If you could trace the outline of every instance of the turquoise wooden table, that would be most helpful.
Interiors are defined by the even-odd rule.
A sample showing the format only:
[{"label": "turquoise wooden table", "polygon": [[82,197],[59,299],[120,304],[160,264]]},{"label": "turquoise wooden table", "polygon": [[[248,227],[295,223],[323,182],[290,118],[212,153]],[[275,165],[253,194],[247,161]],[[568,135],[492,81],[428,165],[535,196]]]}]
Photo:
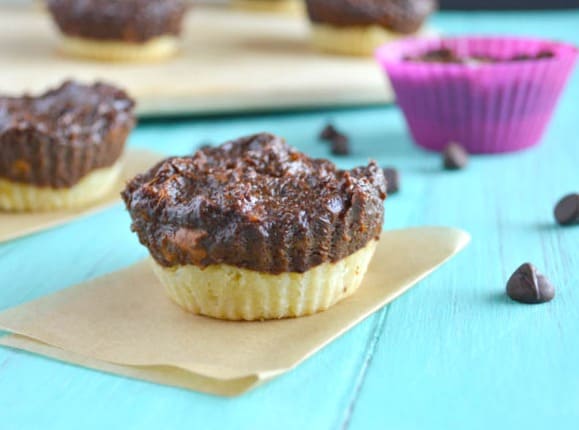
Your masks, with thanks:
[{"label": "turquoise wooden table", "polygon": [[[472,245],[449,264],[291,372],[239,398],[221,398],[109,375],[0,347],[0,429],[248,429],[422,428],[437,429],[576,429],[579,424],[579,227],[561,229],[553,224],[552,207],[560,196],[579,189],[579,70],[576,70],[541,146],[523,153],[494,157],[476,157],[465,172],[442,172],[438,156],[413,147],[398,109],[392,106],[349,110],[143,123],[132,136],[130,144],[172,154],[188,153],[205,140],[217,142],[266,129],[287,137],[290,143],[315,156],[328,156],[328,147],[315,141],[318,131],[329,117],[352,136],[353,156],[334,160],[343,167],[364,163],[370,157],[402,170],[402,191],[387,201],[386,229],[437,223],[464,228],[472,234]],[[0,245],[0,309],[8,308],[136,262],[147,254],[129,230],[129,218],[120,206],[53,230]],[[579,43],[579,11],[544,14],[439,14],[433,23],[449,32],[506,32],[550,37]],[[557,296],[552,303],[530,307],[509,301],[504,294],[505,281],[513,270],[523,261],[532,261],[557,285]]]}]

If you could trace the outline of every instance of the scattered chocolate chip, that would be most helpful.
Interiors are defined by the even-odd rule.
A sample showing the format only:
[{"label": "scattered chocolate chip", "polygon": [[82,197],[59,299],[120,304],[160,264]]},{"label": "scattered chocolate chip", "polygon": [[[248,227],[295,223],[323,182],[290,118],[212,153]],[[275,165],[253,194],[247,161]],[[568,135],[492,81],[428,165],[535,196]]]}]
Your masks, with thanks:
[{"label": "scattered chocolate chip", "polygon": [[332,141],[336,136],[340,134],[333,124],[332,123],[328,123],[322,130],[320,133],[319,138],[321,140]]},{"label": "scattered chocolate chip", "polygon": [[554,210],[554,215],[556,220],[558,224],[566,226],[568,225],[579,224],[579,193],[572,193],[562,198],[557,204]]},{"label": "scattered chocolate chip", "polygon": [[387,185],[387,193],[390,194],[398,193],[400,184],[399,173],[397,169],[389,167],[383,168],[383,173],[386,179]]},{"label": "scattered chocolate chip", "polygon": [[459,170],[464,168],[468,165],[469,159],[468,152],[459,144],[454,142],[450,142],[444,149],[443,154],[443,165],[446,170]]},{"label": "scattered chocolate chip", "polygon": [[332,154],[337,155],[346,155],[350,154],[349,141],[348,137],[339,133],[331,139],[331,150]]},{"label": "scattered chocolate chip", "polygon": [[548,302],[554,298],[555,292],[553,285],[541,273],[537,271],[536,267],[529,263],[524,263],[512,274],[507,283],[507,293],[511,299],[522,303],[531,304],[538,304]]},{"label": "scattered chocolate chip", "polygon": [[346,135],[342,133],[331,123],[327,123],[327,124],[322,130],[319,135],[319,139],[322,140],[327,141],[331,143],[331,150],[332,154],[337,155],[348,155],[350,152],[349,143],[349,139]]}]

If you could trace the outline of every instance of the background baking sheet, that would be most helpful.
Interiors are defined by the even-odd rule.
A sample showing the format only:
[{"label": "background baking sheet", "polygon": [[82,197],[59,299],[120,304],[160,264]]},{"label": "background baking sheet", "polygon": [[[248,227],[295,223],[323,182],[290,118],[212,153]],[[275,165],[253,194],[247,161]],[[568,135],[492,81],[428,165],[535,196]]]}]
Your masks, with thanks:
[{"label": "background baking sheet", "polygon": [[311,49],[308,42],[308,22],[304,17],[234,11],[221,7],[198,6],[191,9],[186,21],[182,55],[166,63],[150,64],[113,64],[69,59],[58,54],[58,34],[50,17],[38,8],[5,6],[0,5],[0,93],[17,94],[23,91],[41,91],[66,78],[88,80],[103,79],[127,88],[138,100],[138,113],[142,116],[154,116],[188,114],[204,114],[335,106],[376,104],[392,101],[392,95],[380,70],[371,58],[365,59],[323,55]]}]

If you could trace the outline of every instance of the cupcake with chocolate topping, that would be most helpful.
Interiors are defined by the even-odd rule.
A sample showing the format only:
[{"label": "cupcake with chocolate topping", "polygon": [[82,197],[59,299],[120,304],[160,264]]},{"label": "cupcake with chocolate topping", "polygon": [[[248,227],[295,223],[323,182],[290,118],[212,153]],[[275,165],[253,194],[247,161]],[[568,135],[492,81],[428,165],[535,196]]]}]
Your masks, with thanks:
[{"label": "cupcake with chocolate topping", "polygon": [[123,91],[107,84],[82,85],[72,82],[66,82],[57,88],[38,96],[0,97],[0,210],[19,211],[41,211],[82,207],[94,202],[107,195],[118,182],[122,167],[120,161],[126,139],[135,122],[133,114],[134,101]]},{"label": "cupcake with chocolate topping", "polygon": [[279,137],[264,133],[243,138],[199,151],[192,156],[169,158],[129,182],[122,195],[133,221],[132,227],[152,256],[154,269],[172,299],[183,308],[191,312],[228,320],[256,320],[303,316],[324,310],[356,291],[366,271],[382,229],[386,185],[382,171],[375,163],[349,170],[340,170],[330,161],[310,158],[290,147]]},{"label": "cupcake with chocolate topping", "polygon": [[153,61],[165,59],[174,55],[178,50],[178,43],[186,7],[183,0],[46,0],[48,8],[63,36],[61,47],[63,52],[73,56],[105,61]]},{"label": "cupcake with chocolate topping", "polygon": [[306,0],[307,9],[312,25],[312,41],[315,47],[328,52],[349,55],[371,55],[381,44],[403,37],[418,34],[423,30],[423,25],[426,20],[435,10],[437,6],[437,0]]}]

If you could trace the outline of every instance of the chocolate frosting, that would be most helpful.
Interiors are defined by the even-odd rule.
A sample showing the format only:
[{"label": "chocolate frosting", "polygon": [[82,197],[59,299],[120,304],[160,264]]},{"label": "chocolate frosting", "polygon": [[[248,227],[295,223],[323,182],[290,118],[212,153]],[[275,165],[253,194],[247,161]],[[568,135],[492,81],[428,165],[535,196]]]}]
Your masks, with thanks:
[{"label": "chocolate frosting", "polygon": [[335,262],[361,249],[370,241],[379,237],[382,229],[386,186],[382,171],[375,163],[349,170],[340,170],[328,160],[312,159],[290,147],[280,137],[263,133],[228,142],[218,147],[202,149],[192,156],[169,158],[129,182],[122,195],[133,221],[132,228],[157,262],[164,267],[192,264],[203,267],[221,263],[267,273],[303,272],[324,262]]},{"label": "chocolate frosting", "polygon": [[16,97],[0,97],[0,177],[16,182],[55,188],[67,188],[76,184],[80,179],[93,170],[113,165],[119,158],[122,153],[126,138],[135,124],[133,113],[134,102],[125,92],[112,86],[101,83],[85,85],[69,81],[59,87],[37,97],[30,96]]},{"label": "chocolate frosting", "polygon": [[46,0],[49,9],[58,27],[64,34],[76,37],[92,39],[122,41],[132,43],[143,43],[155,37],[166,35],[179,35],[181,31],[182,20],[186,10],[185,3],[181,0]]},{"label": "chocolate frosting", "polygon": [[429,15],[433,13],[437,6],[437,0],[306,0],[307,10],[312,22],[332,25],[338,27],[361,26],[378,25],[396,32],[406,34],[414,33],[418,30]]}]

